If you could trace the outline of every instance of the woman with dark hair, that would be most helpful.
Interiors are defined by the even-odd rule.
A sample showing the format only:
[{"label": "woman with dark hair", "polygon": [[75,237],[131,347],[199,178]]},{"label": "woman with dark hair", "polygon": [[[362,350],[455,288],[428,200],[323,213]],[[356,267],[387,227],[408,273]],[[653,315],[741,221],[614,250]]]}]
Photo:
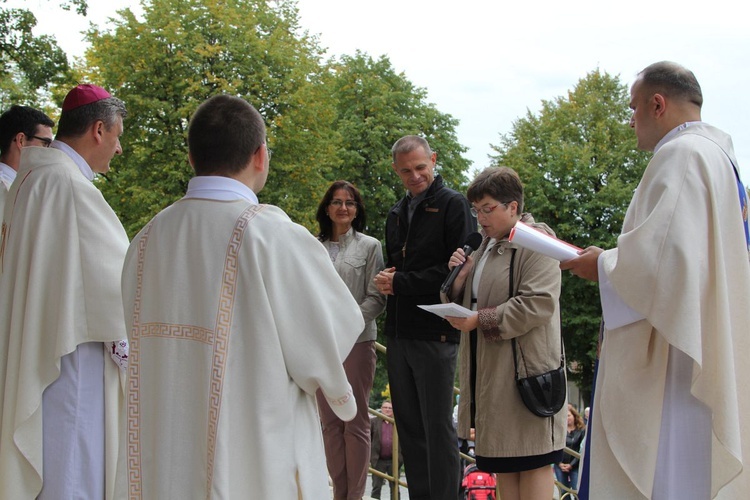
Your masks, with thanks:
[{"label": "woman with dark hair", "polygon": [[[524,405],[516,384],[517,370],[522,378],[543,373],[560,367],[562,354],[559,299],[561,286],[561,272],[557,261],[511,243],[507,237],[518,220],[548,234],[554,234],[547,225],[535,222],[531,215],[524,212],[523,186],[517,173],[508,167],[490,167],[479,174],[468,188],[467,197],[481,227],[484,242],[468,258],[460,247],[452,256],[448,264],[449,269],[465,262],[444,301],[453,300],[476,312],[466,318],[447,318],[450,324],[462,332],[459,351],[461,396],[459,406],[459,436],[468,437],[471,428],[475,428],[475,453],[477,466],[481,471],[497,473],[500,496],[503,500],[532,500],[551,497],[554,487],[554,477],[551,465],[562,460],[565,437],[565,412],[562,408],[551,417],[539,417]],[[519,365],[515,369],[514,355]]]},{"label": "woman with dark hair", "polygon": [[[557,481],[566,487],[575,490],[578,486],[578,474],[580,462],[579,458],[573,456],[566,452],[563,456],[562,460],[554,465],[554,469]],[[566,447],[576,452],[580,452],[582,442],[585,436],[585,427],[583,419],[573,406],[569,404],[567,415],[567,430]]]},{"label": "woman with dark hair", "polygon": [[323,429],[323,435],[329,473],[332,479],[334,500],[361,499],[364,495],[370,456],[370,422],[368,412],[369,397],[373,382],[376,356],[374,343],[377,333],[375,319],[385,308],[385,297],[380,294],[372,279],[384,266],[381,244],[378,240],[362,233],[366,219],[364,204],[357,188],[349,182],[340,180],[330,186],[319,205],[316,216],[320,229],[318,238],[327,249],[335,268],[350,290],[359,305],[365,321],[365,327],[344,363],[344,368],[352,388],[357,404],[357,414],[353,420],[345,423],[333,413],[322,394],[318,392],[318,403]]}]

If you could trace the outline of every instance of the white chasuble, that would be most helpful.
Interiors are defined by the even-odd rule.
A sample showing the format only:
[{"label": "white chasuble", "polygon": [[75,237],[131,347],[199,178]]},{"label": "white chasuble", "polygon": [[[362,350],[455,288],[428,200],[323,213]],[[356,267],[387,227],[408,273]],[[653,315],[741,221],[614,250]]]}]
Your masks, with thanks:
[{"label": "white chasuble", "polygon": [[365,324],[358,306],[335,270],[324,248],[303,227],[293,223],[278,207],[253,204],[243,199],[223,200],[186,197],[157,215],[131,243],[123,273],[123,295],[131,344],[128,394],[127,451],[118,468],[118,494],[130,499],[324,499],[330,496],[315,391],[320,387],[334,410],[343,420],[350,420],[357,409],[342,364]]},{"label": "white chasuble", "polygon": [[[673,467],[678,459],[688,459],[694,467],[705,463],[710,498],[745,499],[750,491],[750,390],[750,363],[746,360],[750,349],[750,270],[735,176],[728,155],[735,161],[731,141],[728,135],[706,124],[691,124],[658,149],[648,166],[627,211],[617,248],[601,254],[600,265],[620,299],[643,319],[605,331],[597,380],[591,442],[591,499],[635,499],[659,497],[673,478],[654,476],[658,473],[691,474],[688,468]],[[692,456],[684,456],[670,439],[691,426],[706,433],[705,446],[699,446],[702,436],[693,436]],[[688,377],[683,390],[674,377]],[[690,410],[691,416],[678,411],[681,406]],[[705,496],[692,489],[692,495]]]},{"label": "white chasuble", "polygon": [[[48,436],[43,434],[43,415],[49,415],[48,408],[43,408],[43,392],[60,377],[62,357],[74,353],[81,344],[93,343],[96,355],[101,356],[103,345],[124,339],[126,334],[120,286],[120,276],[128,241],[122,225],[97,188],[83,175],[74,161],[65,153],[53,148],[30,147],[22,150],[18,177],[9,191],[4,216],[6,222],[0,256],[2,271],[0,286],[0,412],[2,418],[0,441],[0,499],[34,499],[42,488],[43,464],[58,457],[42,447]],[[103,356],[104,367],[96,372],[103,377],[103,425],[82,429],[81,421],[74,424],[82,439],[99,440],[91,446],[83,445],[78,449],[104,450],[104,457],[72,457],[79,475],[93,474],[91,464],[104,471],[104,498],[114,496],[114,476],[118,453],[118,433],[124,405],[120,368],[107,356]],[[77,408],[88,395],[77,393],[78,400],[66,401]],[[46,495],[65,497],[65,493],[45,490]]]}]

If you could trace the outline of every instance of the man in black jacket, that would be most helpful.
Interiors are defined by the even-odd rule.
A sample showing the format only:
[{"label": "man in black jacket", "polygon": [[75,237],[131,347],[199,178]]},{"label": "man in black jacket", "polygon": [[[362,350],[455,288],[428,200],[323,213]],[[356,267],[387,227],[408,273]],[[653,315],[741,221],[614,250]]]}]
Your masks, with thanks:
[{"label": "man in black jacket", "polygon": [[409,496],[412,500],[456,500],[459,488],[459,462],[456,433],[452,423],[452,404],[457,350],[460,334],[446,321],[416,306],[440,303],[440,286],[449,273],[447,262],[454,251],[465,243],[468,234],[476,230],[476,221],[471,215],[468,202],[464,196],[444,186],[442,178],[435,174],[436,156],[425,139],[417,136],[405,136],[397,141],[392,148],[393,167],[407,190],[407,195],[395,204],[389,213],[386,224],[387,267],[375,279],[380,291],[388,296],[385,332],[388,338],[387,362],[390,387],[399,437],[402,445]]}]

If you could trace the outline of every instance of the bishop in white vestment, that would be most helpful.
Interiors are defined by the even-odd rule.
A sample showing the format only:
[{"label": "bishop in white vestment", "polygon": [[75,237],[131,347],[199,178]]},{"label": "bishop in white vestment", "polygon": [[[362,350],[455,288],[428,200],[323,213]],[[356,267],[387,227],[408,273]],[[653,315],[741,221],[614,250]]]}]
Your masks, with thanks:
[{"label": "bishop in white vestment", "polygon": [[[8,195],[0,256],[0,420],[0,499],[100,499],[113,497],[120,420],[124,407],[124,356],[112,356],[126,334],[120,287],[121,268],[129,240],[119,220],[92,181],[96,172],[105,172],[113,155],[121,151],[118,138],[125,112],[124,104],[100,88],[86,85],[72,90],[66,98],[57,139],[50,148],[28,147],[22,150],[18,176]],[[71,128],[85,132],[69,135]],[[82,128],[67,126],[74,122]]]}]

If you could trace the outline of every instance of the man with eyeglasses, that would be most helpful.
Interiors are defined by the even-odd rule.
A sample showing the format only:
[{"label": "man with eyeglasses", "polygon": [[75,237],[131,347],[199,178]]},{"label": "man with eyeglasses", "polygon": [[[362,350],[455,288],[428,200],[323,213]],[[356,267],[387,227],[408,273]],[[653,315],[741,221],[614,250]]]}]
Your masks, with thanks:
[{"label": "man with eyeglasses", "polygon": [[2,219],[6,195],[15,178],[19,166],[22,148],[29,146],[49,147],[53,139],[52,129],[54,122],[43,112],[28,106],[13,105],[0,116],[0,223]]},{"label": "man with eyeglasses", "polygon": [[[119,423],[124,412],[123,385],[127,343],[120,280],[128,239],[120,221],[93,182],[96,173],[107,172],[111,158],[122,151],[119,141],[126,112],[124,103],[96,85],[79,85],[68,93],[63,103],[56,138],[49,147],[24,147],[21,153],[17,179],[10,188],[0,247],[0,463],[0,499],[112,498],[117,457]],[[36,128],[15,139],[25,145],[47,145],[49,130]]]},{"label": "man with eyeglasses", "polygon": [[388,339],[387,366],[396,423],[403,450],[409,493],[411,500],[455,500],[459,492],[459,461],[456,432],[452,424],[453,390],[460,332],[440,317],[420,309],[419,305],[440,303],[440,286],[449,274],[447,263],[455,249],[464,245],[468,234],[476,230],[477,224],[470,212],[469,204],[464,196],[444,185],[442,177],[435,173],[437,155],[423,137],[411,135],[399,139],[392,148],[393,167],[408,193],[390,209],[386,223],[386,268],[374,278],[380,291],[387,296],[385,332]]}]

